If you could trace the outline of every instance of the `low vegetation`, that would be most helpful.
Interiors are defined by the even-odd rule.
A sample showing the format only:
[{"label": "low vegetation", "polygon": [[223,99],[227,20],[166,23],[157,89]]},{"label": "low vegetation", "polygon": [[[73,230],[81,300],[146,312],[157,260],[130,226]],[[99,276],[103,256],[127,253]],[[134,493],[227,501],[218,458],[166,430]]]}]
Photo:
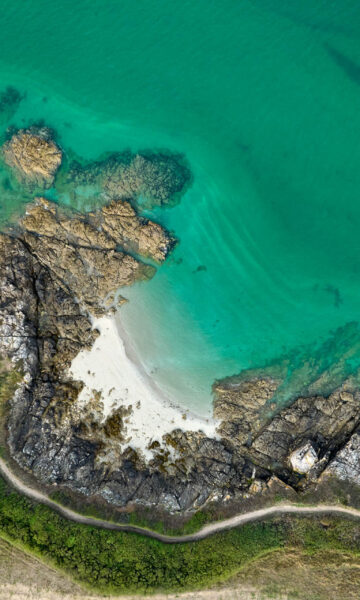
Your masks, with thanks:
[{"label": "low vegetation", "polygon": [[50,493],[50,497],[54,502],[67,507],[83,515],[126,525],[134,525],[160,533],[170,535],[181,535],[193,533],[200,530],[204,525],[221,519],[222,515],[210,510],[200,510],[188,516],[180,515],[172,515],[165,511],[155,511],[149,507],[139,506],[132,512],[124,512],[100,499],[91,497],[81,497],[67,489],[54,491]]},{"label": "low vegetation", "polygon": [[100,590],[146,592],[160,589],[173,590],[201,587],[226,578],[235,573],[248,560],[254,558],[261,552],[265,552],[283,546],[284,534],[281,526],[273,523],[257,524],[222,534],[194,544],[166,545],[146,537],[127,533],[106,531],[66,521],[45,506],[32,504],[29,500],[9,490],[2,480],[0,490],[0,532],[46,558],[73,575],[78,580]]},{"label": "low vegetation", "polygon": [[22,378],[22,375],[20,371],[20,368],[14,369],[12,365],[7,361],[0,358],[0,416],[3,415],[9,398],[11,398],[14,394],[16,389]]},{"label": "low vegetation", "polygon": [[0,479],[0,534],[70,574],[78,581],[100,591],[114,592],[154,592],[158,590],[174,591],[208,586],[235,576],[246,564],[267,553],[297,547],[309,555],[326,550],[347,551],[360,559],[360,527],[356,522],[336,519],[289,519],[249,524],[241,528],[218,534],[200,542],[172,545],[166,545],[151,539],[134,534],[108,531],[78,524],[65,520],[45,506],[35,504],[10,489],[4,481]]}]

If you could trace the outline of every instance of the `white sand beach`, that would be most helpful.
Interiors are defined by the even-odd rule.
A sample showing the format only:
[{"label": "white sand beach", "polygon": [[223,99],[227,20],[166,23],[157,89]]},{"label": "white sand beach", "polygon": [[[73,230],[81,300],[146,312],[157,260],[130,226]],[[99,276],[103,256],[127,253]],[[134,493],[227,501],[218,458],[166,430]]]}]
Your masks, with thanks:
[{"label": "white sand beach", "polygon": [[81,351],[71,363],[70,374],[73,379],[82,381],[85,385],[78,398],[79,407],[84,406],[94,397],[94,391],[101,392],[101,400],[103,404],[104,419],[120,406],[132,406],[132,413],[125,419],[128,442],[123,446],[130,446],[142,452],[146,459],[153,458],[152,451],[147,448],[155,439],[161,444],[163,435],[175,429],[204,432],[207,436],[216,437],[217,422],[213,419],[202,418],[185,409],[173,405],[170,399],[161,391],[132,354],[130,355],[126,346],[126,332],[122,333],[114,315],[107,315],[93,321],[93,328],[99,330],[100,334],[91,349]]}]

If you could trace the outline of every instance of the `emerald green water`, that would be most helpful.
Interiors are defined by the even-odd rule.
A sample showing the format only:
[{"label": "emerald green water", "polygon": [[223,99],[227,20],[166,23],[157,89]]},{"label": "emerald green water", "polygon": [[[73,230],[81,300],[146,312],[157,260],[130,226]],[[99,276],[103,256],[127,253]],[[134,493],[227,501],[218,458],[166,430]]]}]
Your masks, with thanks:
[{"label": "emerald green water", "polygon": [[[277,401],[284,402],[294,393],[308,389],[327,389],[358,368],[360,361],[360,234],[360,9],[357,1],[299,0],[180,0],[56,1],[0,1],[0,87],[11,84],[26,95],[13,116],[4,114],[0,126],[23,126],[40,119],[56,129],[62,146],[90,159],[108,150],[166,148],[185,152],[194,175],[194,184],[178,206],[151,214],[177,235],[180,244],[152,281],[128,290],[129,304],[122,309],[122,320],[147,371],[182,404],[203,412],[210,409],[212,381],[218,378],[285,360],[286,381]],[[0,174],[0,208],[3,218],[20,210],[25,199],[20,190],[9,190],[6,176]],[[91,206],[91,197],[76,206],[84,210]]]}]

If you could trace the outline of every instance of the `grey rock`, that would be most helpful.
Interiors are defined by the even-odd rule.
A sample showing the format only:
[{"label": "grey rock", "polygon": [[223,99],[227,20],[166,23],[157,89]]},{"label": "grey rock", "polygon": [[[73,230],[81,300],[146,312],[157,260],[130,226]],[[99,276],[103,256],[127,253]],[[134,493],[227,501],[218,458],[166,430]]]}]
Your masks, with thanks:
[{"label": "grey rock", "polygon": [[350,481],[360,486],[360,431],[356,431],[347,443],[336,455],[324,472],[324,475],[334,475],[341,480]]}]

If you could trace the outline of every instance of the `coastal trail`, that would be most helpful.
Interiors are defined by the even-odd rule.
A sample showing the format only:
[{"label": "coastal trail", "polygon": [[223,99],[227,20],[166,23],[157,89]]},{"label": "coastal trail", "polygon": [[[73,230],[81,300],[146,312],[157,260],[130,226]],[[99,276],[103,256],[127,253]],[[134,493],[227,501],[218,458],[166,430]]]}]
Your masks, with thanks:
[{"label": "coastal trail", "polygon": [[312,506],[299,506],[288,504],[280,504],[240,514],[221,521],[206,525],[196,532],[192,534],[173,536],[163,534],[138,526],[115,523],[92,517],[85,516],[57,503],[44,494],[22,482],[11,470],[4,460],[0,457],[0,474],[19,492],[34,500],[47,506],[66,518],[78,523],[109,530],[128,532],[143,535],[157,540],[167,544],[173,544],[198,541],[220,532],[240,526],[250,522],[262,520],[266,518],[290,514],[299,515],[329,515],[350,517],[360,519],[360,510],[341,506],[321,504]]}]

